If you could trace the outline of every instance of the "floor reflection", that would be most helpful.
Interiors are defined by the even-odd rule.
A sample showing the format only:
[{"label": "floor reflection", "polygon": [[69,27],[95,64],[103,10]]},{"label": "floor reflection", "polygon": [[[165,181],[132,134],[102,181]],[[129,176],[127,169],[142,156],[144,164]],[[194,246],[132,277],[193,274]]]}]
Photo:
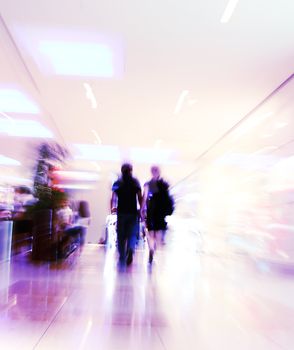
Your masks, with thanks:
[{"label": "floor reflection", "polygon": [[33,263],[24,257],[15,257],[10,264],[1,264],[0,315],[0,349],[92,349],[98,346],[102,349],[192,349],[199,348],[204,350],[220,348],[231,349],[292,349],[294,340],[294,300],[290,297],[294,291],[294,275],[271,268],[270,264],[258,262],[244,256],[214,256],[210,254],[194,252],[195,239],[182,231],[173,238],[169,237],[168,244],[157,251],[153,265],[148,264],[148,252],[143,244],[136,252],[132,266],[118,267],[116,249],[106,250],[97,245],[89,245],[66,262],[52,263]]}]

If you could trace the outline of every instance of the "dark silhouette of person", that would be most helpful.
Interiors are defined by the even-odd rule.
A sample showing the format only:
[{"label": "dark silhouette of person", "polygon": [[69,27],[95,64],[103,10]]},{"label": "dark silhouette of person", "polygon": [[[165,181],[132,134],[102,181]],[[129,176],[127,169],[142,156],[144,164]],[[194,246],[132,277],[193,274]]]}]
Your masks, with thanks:
[{"label": "dark silhouette of person", "polygon": [[119,258],[121,263],[126,260],[127,265],[131,264],[133,260],[133,256],[135,249],[139,221],[138,218],[138,202],[141,209],[142,196],[141,187],[138,180],[132,176],[132,169],[133,171],[132,164],[126,163],[121,166],[121,177],[114,183],[112,187],[111,210],[112,213],[117,213],[117,234]]},{"label": "dark silhouette of person", "polygon": [[161,178],[160,174],[160,170],[158,166],[152,166],[151,171],[152,177],[150,181],[145,183],[141,209],[141,216],[142,220],[146,220],[148,232],[147,237],[149,248],[149,262],[152,263],[155,250],[156,250],[156,241],[158,240],[158,236],[163,237],[165,230],[166,232],[167,224],[164,217],[166,217],[165,202],[166,193],[168,192],[169,187],[168,183]]}]

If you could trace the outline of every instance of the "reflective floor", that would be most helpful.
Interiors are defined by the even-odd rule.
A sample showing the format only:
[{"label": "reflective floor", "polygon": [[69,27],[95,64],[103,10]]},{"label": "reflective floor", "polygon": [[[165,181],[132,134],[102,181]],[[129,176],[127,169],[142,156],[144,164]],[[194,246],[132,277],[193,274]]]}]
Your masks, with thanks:
[{"label": "reflective floor", "polygon": [[132,267],[124,268],[117,267],[117,258],[115,250],[96,245],[88,245],[80,252],[69,257],[67,261],[60,263],[32,263],[26,257],[16,256],[10,263],[0,264],[0,349],[120,349],[155,349],[226,349],[251,350],[294,349],[294,274],[271,267],[264,263],[259,265],[247,257],[235,255],[218,255],[198,252],[194,249],[193,238],[184,236],[179,232],[170,243],[157,252],[153,266],[148,266],[148,251],[142,246],[137,250]]}]

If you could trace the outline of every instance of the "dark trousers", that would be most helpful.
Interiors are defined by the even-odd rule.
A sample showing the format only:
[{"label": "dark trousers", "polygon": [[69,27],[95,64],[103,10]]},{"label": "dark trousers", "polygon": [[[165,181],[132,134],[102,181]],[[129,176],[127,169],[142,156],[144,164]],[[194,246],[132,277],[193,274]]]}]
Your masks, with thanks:
[{"label": "dark trousers", "polygon": [[120,259],[124,259],[126,255],[126,248],[128,252],[130,250],[134,251],[136,243],[137,233],[138,218],[137,214],[118,214],[117,217],[117,231],[118,245],[118,249],[120,257]]}]

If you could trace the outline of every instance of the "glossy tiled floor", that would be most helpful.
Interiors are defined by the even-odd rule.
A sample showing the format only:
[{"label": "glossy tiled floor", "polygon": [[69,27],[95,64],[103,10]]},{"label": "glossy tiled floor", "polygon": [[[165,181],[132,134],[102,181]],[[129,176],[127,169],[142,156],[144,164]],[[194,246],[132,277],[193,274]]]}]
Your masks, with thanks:
[{"label": "glossy tiled floor", "polygon": [[11,263],[0,264],[0,350],[21,349],[86,349],[121,350],[194,349],[209,350],[213,349],[262,350],[294,349],[294,275],[271,269],[265,264],[258,266],[248,259],[236,256],[219,256],[195,253],[193,241],[179,233],[171,243],[157,253],[154,264],[151,269],[147,264],[148,252],[142,247],[137,251],[133,265],[128,268],[117,268],[115,249],[108,249],[95,245],[87,245],[80,254],[72,255],[65,263],[33,263],[24,257],[15,257]]}]

